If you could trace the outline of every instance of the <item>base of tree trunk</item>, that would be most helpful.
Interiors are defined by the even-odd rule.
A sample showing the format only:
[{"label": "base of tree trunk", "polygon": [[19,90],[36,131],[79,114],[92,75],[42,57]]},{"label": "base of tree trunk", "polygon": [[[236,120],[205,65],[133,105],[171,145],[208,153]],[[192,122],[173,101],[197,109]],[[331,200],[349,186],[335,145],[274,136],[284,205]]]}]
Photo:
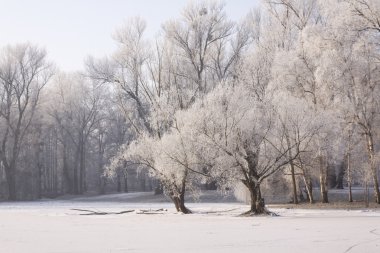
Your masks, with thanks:
[{"label": "base of tree trunk", "polygon": [[184,214],[191,214],[192,212],[191,210],[187,208],[184,204],[179,205],[178,206],[176,202],[174,202],[177,212],[180,212]]},{"label": "base of tree trunk", "polygon": [[324,203],[329,203],[328,196],[328,195],[327,191],[323,191],[321,195],[322,195],[321,198],[321,202]]},{"label": "base of tree trunk", "polygon": [[259,212],[250,210],[239,215],[239,217],[246,217],[263,216],[279,216],[279,215],[273,212],[272,212],[265,208],[265,209]]},{"label": "base of tree trunk", "polygon": [[192,211],[189,209],[185,207],[184,208],[180,208],[182,209],[177,211],[184,213],[182,214],[192,214]]},{"label": "base of tree trunk", "polygon": [[193,212],[185,206],[185,203],[183,198],[175,197],[171,197],[172,200],[174,204],[177,211],[178,212],[180,212],[184,214],[190,214]]},{"label": "base of tree trunk", "polygon": [[259,216],[278,216],[277,214],[270,211],[266,208],[265,204],[264,199],[261,198],[258,202],[257,200],[256,202],[251,204],[251,206],[250,210],[241,214],[240,216],[244,217]]}]

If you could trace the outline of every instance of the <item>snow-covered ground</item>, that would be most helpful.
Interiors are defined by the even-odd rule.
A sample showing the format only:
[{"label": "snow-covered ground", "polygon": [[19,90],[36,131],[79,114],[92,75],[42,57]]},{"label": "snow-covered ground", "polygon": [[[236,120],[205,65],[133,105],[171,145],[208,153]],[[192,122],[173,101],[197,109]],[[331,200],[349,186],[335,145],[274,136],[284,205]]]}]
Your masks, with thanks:
[{"label": "snow-covered ground", "polygon": [[[178,253],[187,252],[303,252],[380,252],[380,210],[317,210],[271,209],[280,215],[279,217],[236,217],[249,207],[238,203],[189,203],[188,207],[196,213],[189,215],[175,213],[171,203],[156,200],[146,204],[139,201],[139,194],[121,195],[124,202],[120,202],[117,195],[87,199],[9,203],[0,203],[0,253],[113,253],[142,252],[163,253],[174,252]],[[97,215],[79,215],[84,212],[71,209],[88,209],[96,211],[117,212],[127,210],[136,210],[125,214]],[[141,209],[161,209],[168,209],[157,214],[139,214]]]}]

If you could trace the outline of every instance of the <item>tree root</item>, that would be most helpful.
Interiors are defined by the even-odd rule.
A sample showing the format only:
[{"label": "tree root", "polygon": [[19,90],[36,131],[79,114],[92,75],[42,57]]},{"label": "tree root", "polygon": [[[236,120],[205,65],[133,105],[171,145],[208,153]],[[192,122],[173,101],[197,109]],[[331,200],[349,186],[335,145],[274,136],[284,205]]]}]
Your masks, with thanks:
[{"label": "tree root", "polygon": [[237,216],[240,217],[245,217],[262,216],[270,216],[275,217],[280,216],[276,213],[272,212],[265,208],[263,211],[259,212],[250,210],[239,215]]},{"label": "tree root", "polygon": [[184,214],[192,214],[193,212],[189,209],[185,207],[185,210],[179,210],[179,212],[182,212]]}]

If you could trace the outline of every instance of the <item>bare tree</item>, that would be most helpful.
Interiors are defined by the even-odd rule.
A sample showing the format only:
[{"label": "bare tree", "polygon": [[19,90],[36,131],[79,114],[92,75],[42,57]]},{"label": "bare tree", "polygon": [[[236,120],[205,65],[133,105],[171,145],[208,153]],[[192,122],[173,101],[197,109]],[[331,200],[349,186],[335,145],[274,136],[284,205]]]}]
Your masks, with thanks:
[{"label": "bare tree", "polygon": [[147,61],[150,56],[149,49],[149,45],[143,36],[146,28],[146,22],[140,18],[131,19],[115,33],[114,38],[118,44],[118,49],[111,59],[96,60],[92,58],[87,59],[87,73],[89,77],[98,82],[110,84],[114,84],[117,92],[118,100],[118,104],[125,113],[125,117],[131,124],[139,135],[146,131],[150,134],[153,134],[153,130],[148,118],[150,107],[152,103],[151,87],[146,79],[145,70],[146,72]]},{"label": "bare tree", "polygon": [[11,47],[11,45],[2,50],[0,57],[0,123],[2,127],[1,135],[0,158],[5,169],[8,187],[8,200],[17,200],[17,190],[16,186],[17,176],[17,166],[19,154],[26,134],[33,120],[40,98],[41,89],[46,85],[52,75],[52,67],[46,60],[46,51],[29,44],[22,44]]},{"label": "bare tree", "polygon": [[[61,75],[56,82],[56,89],[51,91],[55,94],[51,112],[50,113],[60,130],[60,139],[63,146],[64,172],[67,187],[69,192],[76,194],[81,194],[85,192],[87,188],[86,179],[86,156],[88,153],[88,146],[90,137],[93,133],[99,123],[104,92],[102,94],[101,88],[87,79],[80,75]],[[71,165],[69,165],[69,161],[68,148],[70,144],[75,150]],[[69,172],[70,167],[72,168],[72,172]]]},{"label": "bare tree", "polygon": [[207,83],[207,68],[214,67],[218,77],[221,79],[226,75],[231,64],[239,54],[241,47],[245,44],[245,39],[238,40],[232,50],[231,56],[227,57],[222,54],[234,31],[234,24],[228,20],[224,11],[224,4],[215,1],[211,2],[204,1],[197,3],[190,3],[183,11],[182,19],[169,21],[164,25],[164,29],[166,36],[175,46],[179,48],[178,57],[182,58],[184,65],[177,74],[195,83],[196,87],[193,91],[193,96],[205,94],[214,87],[212,84]]}]

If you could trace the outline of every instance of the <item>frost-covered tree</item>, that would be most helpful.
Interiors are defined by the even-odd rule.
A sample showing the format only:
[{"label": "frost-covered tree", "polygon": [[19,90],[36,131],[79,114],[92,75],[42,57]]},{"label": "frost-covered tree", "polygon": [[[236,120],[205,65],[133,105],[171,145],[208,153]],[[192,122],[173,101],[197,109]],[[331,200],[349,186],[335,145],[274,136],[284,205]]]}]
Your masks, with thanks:
[{"label": "frost-covered tree", "polygon": [[[250,193],[251,208],[246,214],[261,214],[269,212],[265,209],[264,199],[261,194],[261,185],[265,180],[297,157],[298,153],[295,148],[300,143],[296,143],[289,148],[286,144],[283,125],[278,120],[275,109],[269,97],[258,97],[253,93],[247,92],[243,85],[232,87],[220,87],[209,95],[203,100],[186,112],[186,116],[191,119],[190,126],[196,134],[196,144],[198,148],[204,150],[201,154],[205,160],[210,162],[212,176],[216,178],[220,187],[232,187],[238,182],[243,183]],[[301,133],[300,142],[309,138],[309,133]],[[290,150],[295,151],[289,156]]]},{"label": "frost-covered tree", "polygon": [[[229,39],[234,32],[234,24],[228,20],[224,10],[224,4],[217,1],[203,1],[199,2],[190,2],[183,10],[182,18],[167,22],[164,26],[165,36],[179,49],[177,56],[181,58],[183,65],[178,74],[184,77],[195,84],[193,91],[193,96],[200,94],[204,94],[216,85],[208,82],[209,71],[213,66],[220,80],[226,75],[229,67],[232,62],[235,55],[239,53],[242,44],[237,43],[234,49],[238,51],[231,50],[226,55],[225,48],[229,44]],[[232,57],[228,55],[232,53]]]},{"label": "frost-covered tree", "polygon": [[321,62],[320,50],[309,36],[309,31],[307,25],[300,33],[298,41],[291,50],[283,50],[277,53],[275,64],[273,70],[273,84],[279,88],[287,90],[293,96],[304,99],[305,106],[313,108],[311,113],[315,115],[325,115],[319,119],[326,125],[320,129],[319,138],[315,138],[314,146],[317,147],[316,152],[318,155],[319,166],[318,164],[322,202],[328,202],[327,189],[327,160],[330,144],[330,131],[335,122],[334,117],[331,117],[333,111],[331,106],[332,102],[331,99],[334,95],[329,89],[329,85],[321,81],[319,77],[319,65]]},{"label": "frost-covered tree", "polygon": [[59,131],[60,141],[62,145],[63,169],[65,184],[65,191],[79,195],[87,191],[87,164],[88,160],[86,158],[89,152],[89,144],[90,138],[94,131],[98,132],[101,129],[95,127],[100,125],[100,121],[103,118],[101,109],[104,104],[105,93],[101,86],[97,86],[95,83],[79,74],[68,75],[62,74],[56,79],[54,88],[52,85],[50,92],[52,95],[50,114],[54,120],[54,124],[58,127]]},{"label": "frost-covered tree", "polygon": [[118,48],[111,58],[107,57],[102,59],[97,59],[89,58],[87,61],[87,74],[95,81],[113,86],[117,93],[118,104],[124,112],[126,118],[133,127],[134,130],[139,134],[146,132],[153,135],[153,130],[149,120],[149,113],[152,100],[151,88],[145,74],[148,58],[150,57],[149,44],[144,37],[144,32],[146,28],[146,24],[144,20],[140,18],[131,18],[122,27],[118,29],[114,36],[115,41],[117,42]]},{"label": "frost-covered tree", "polygon": [[35,114],[39,104],[41,91],[43,87],[47,84],[53,74],[51,65],[46,61],[46,51],[30,44],[19,44],[14,46],[9,46],[1,50],[0,55],[0,123],[1,127],[0,138],[0,159],[5,171],[8,188],[8,200],[17,200],[17,189],[16,185],[19,156],[28,131],[34,119]]},{"label": "frost-covered tree", "polygon": [[[320,115],[313,114],[313,108],[304,103],[304,101],[291,95],[291,93],[279,90],[275,90],[274,100],[273,102],[276,106],[278,117],[281,125],[283,126],[286,143],[285,145],[289,148],[288,158],[292,158],[293,148],[298,154],[295,159],[290,159],[288,167],[290,172],[292,187],[293,203],[298,204],[298,192],[300,192],[297,188],[298,182],[296,179],[296,175],[301,175],[303,181],[307,192],[310,203],[313,203],[313,197],[310,173],[304,161],[308,155],[307,161],[313,158],[309,156],[313,151],[313,147],[312,149],[314,139],[318,136],[319,131],[323,128],[323,122],[324,118]],[[306,133],[309,133],[309,137],[306,142],[301,139]]]},{"label": "frost-covered tree", "polygon": [[114,158],[112,165],[108,167],[107,173],[112,176],[115,172],[118,163],[123,162],[128,166],[135,165],[141,170],[148,168],[152,176],[159,179],[164,189],[165,194],[173,201],[177,211],[187,214],[192,212],[185,206],[185,192],[192,191],[195,195],[199,186],[197,178],[202,174],[202,166],[199,165],[195,145],[192,134],[186,131],[184,122],[177,121],[171,130],[165,134],[161,138],[144,135],[129,145],[125,145],[120,154]]},{"label": "frost-covered tree", "polygon": [[[103,65],[90,63],[90,75],[95,79],[115,83],[115,78],[120,71],[117,67],[119,62],[124,76],[128,73],[138,73],[139,78],[119,79],[127,89],[122,89],[121,93],[127,96],[120,96],[120,104],[126,103],[131,95],[128,89],[137,94],[138,88],[144,105],[144,113],[138,113],[139,108],[132,107],[128,108],[129,112],[125,115],[130,122],[143,122],[151,138],[159,143],[164,142],[168,135],[180,134],[178,121],[173,117],[177,111],[187,109],[221,82],[235,78],[235,67],[240,60],[243,51],[250,41],[249,32],[244,25],[238,29],[227,17],[224,10],[224,5],[219,2],[202,1],[198,3],[192,3],[184,8],[182,17],[165,23],[163,27],[163,36],[158,38],[150,48],[142,40],[133,40],[142,36],[136,36],[141,29],[137,29],[140,23],[132,22],[117,33],[126,35],[123,41],[134,41],[132,49],[136,47],[147,49],[145,50],[132,50],[123,42],[118,53],[113,60]],[[146,137],[139,124],[132,124],[138,133],[135,140],[139,143],[140,135]],[[134,71],[135,67],[129,64],[125,59],[136,62],[132,59],[141,59],[138,72]],[[160,180],[169,181],[168,177],[162,179],[159,173],[154,173]],[[110,76],[102,73],[109,73],[111,69],[115,69]],[[165,188],[169,188],[167,182],[163,182]],[[162,158],[156,156],[155,161]],[[118,60],[121,55],[123,60]],[[183,182],[189,183],[189,179]],[[177,163],[179,167],[184,166]],[[135,81],[130,83],[130,79]],[[120,153],[124,153],[123,148]],[[115,160],[120,160],[116,156]]]},{"label": "frost-covered tree", "polygon": [[379,20],[380,14],[380,7],[377,1],[366,1],[351,1],[335,2],[335,5],[329,7],[326,11],[331,18],[329,23],[328,30],[312,38],[319,38],[322,58],[319,69],[320,77],[321,81],[329,84],[329,88],[334,92],[341,106],[335,107],[345,121],[347,125],[353,124],[357,126],[355,128],[363,137],[363,142],[366,146],[368,157],[368,163],[376,197],[376,202],[380,204],[380,196],[378,178],[378,150],[377,146],[379,142],[377,130],[375,126],[380,122],[380,106],[379,108],[380,100],[379,50],[378,39],[380,35],[378,28],[379,24],[374,21]]}]

